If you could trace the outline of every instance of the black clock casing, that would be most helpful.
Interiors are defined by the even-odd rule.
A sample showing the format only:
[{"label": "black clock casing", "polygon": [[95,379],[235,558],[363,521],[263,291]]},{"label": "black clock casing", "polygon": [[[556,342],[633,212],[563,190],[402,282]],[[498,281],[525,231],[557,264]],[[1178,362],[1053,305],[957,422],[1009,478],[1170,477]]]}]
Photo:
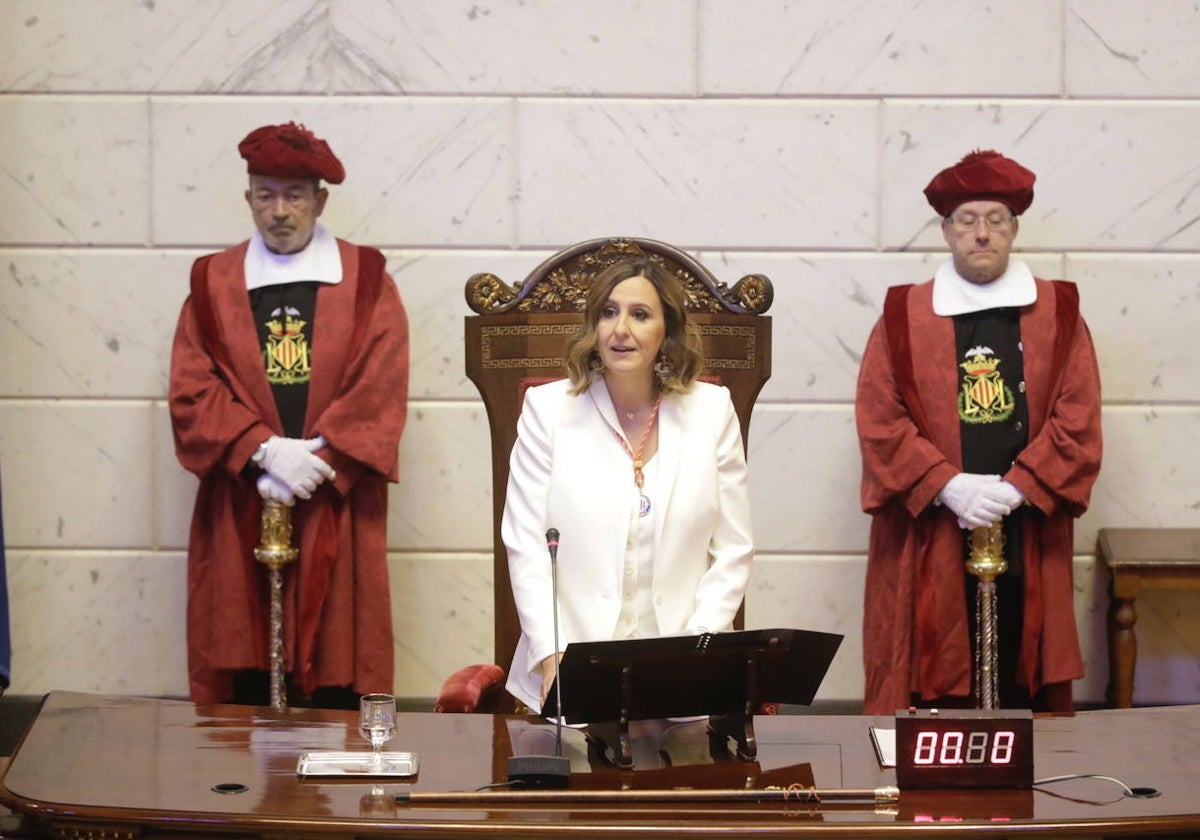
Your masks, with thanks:
[{"label": "black clock casing", "polygon": [[1003,788],[1031,788],[1033,780],[1033,719],[1030,710],[923,709],[904,709],[896,712],[896,770],[898,787],[905,789]]}]

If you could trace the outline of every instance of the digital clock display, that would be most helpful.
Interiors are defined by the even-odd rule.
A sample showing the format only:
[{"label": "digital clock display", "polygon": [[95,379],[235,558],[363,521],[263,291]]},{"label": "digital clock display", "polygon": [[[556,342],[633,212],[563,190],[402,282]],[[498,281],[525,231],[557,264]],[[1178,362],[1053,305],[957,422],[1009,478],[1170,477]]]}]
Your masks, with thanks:
[{"label": "digital clock display", "polygon": [[1032,715],[1028,710],[964,710],[908,709],[896,713],[896,766],[898,787],[912,789],[961,788],[1029,788],[1033,782]]}]

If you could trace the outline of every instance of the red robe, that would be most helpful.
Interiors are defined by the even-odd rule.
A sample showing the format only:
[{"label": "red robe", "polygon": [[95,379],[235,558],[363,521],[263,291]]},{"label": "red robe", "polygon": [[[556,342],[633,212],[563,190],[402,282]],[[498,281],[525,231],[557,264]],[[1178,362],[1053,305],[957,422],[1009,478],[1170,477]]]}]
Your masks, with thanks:
[{"label": "red robe", "polygon": [[[293,540],[300,557],[284,569],[286,668],[300,688],[352,685],[357,692],[393,691],[393,636],[386,558],[387,482],[398,480],[398,443],[407,417],[408,327],[400,297],[379,252],[338,241],[344,275],[340,283],[319,285],[311,334],[314,353],[303,436],[324,435],[329,445],[318,454],[330,462],[338,475],[293,508]],[[267,569],[253,558],[258,541],[261,500],[255,486],[259,470],[246,466],[258,444],[283,431],[265,369],[242,269],[247,242],[197,261],[192,271],[192,292],[182,308],[172,350],[169,401],[178,458],[200,481],[189,537],[187,630],[190,689],[194,702],[224,702],[232,697],[232,672],[243,669],[269,670]]]},{"label": "red robe", "polygon": [[[889,290],[889,306],[869,337],[858,380],[856,415],[863,463],[862,506],[872,517],[864,607],[865,714],[890,714],[909,705],[911,692],[925,699],[970,696],[973,665],[964,592],[964,535],[951,511],[934,503],[939,490],[962,468],[960,425],[956,405],[958,375],[953,318],[936,316],[932,310],[932,282]],[[1083,667],[1073,609],[1073,520],[1086,510],[1101,458],[1100,380],[1089,331],[1079,314],[1074,284],[1037,280],[1037,302],[1021,309],[1020,322],[1029,422],[1029,442],[1005,477],[1025,495],[1029,506],[1022,534],[1025,600],[1018,679],[1032,694],[1044,686],[1082,677]]]}]

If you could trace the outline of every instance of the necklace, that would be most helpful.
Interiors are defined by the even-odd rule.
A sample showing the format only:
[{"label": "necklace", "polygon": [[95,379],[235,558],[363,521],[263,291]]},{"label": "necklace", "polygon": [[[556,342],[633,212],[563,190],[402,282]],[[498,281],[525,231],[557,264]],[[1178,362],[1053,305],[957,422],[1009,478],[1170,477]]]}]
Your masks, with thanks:
[{"label": "necklace", "polygon": [[646,483],[646,474],[642,473],[643,462],[642,456],[646,450],[646,443],[650,438],[650,432],[654,427],[654,421],[659,419],[659,407],[662,403],[661,395],[654,403],[654,408],[650,409],[650,419],[646,421],[646,427],[642,431],[642,437],[637,440],[637,452],[631,449],[629,443],[621,433],[613,429],[625,451],[634,462],[634,482],[641,497],[640,509],[637,515],[646,516],[650,511],[650,501],[642,491],[642,485]]}]

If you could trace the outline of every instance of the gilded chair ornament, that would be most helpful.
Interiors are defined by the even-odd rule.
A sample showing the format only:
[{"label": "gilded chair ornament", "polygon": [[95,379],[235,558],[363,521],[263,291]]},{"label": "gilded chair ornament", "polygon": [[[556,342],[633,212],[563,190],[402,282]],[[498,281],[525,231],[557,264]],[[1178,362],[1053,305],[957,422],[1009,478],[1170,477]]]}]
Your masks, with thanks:
[{"label": "gilded chair ornament", "polygon": [[509,285],[491,273],[475,274],[466,283],[465,296],[469,307],[478,314],[496,314],[512,311],[527,313],[566,313],[583,311],[589,286],[598,273],[614,263],[633,257],[648,257],[676,276],[684,287],[687,310],[698,313],[720,313],[763,314],[773,303],[773,288],[768,278],[759,274],[746,275],[730,287],[718,281],[701,268],[694,270],[674,256],[668,258],[653,248],[660,243],[615,238],[582,243],[568,259],[556,254],[554,264],[533,272],[522,286]]}]

